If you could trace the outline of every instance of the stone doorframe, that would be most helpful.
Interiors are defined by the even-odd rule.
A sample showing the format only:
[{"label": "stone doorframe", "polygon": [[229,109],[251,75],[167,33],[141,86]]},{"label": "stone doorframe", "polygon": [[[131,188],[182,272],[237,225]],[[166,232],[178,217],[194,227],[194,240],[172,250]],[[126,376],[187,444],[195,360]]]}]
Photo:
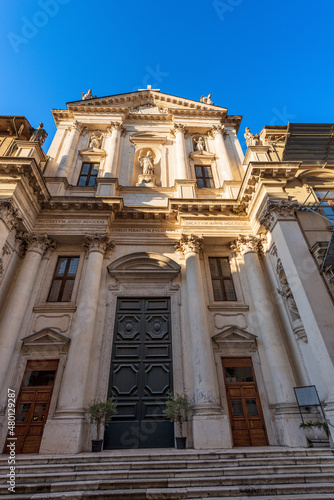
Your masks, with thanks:
[{"label": "stone doorframe", "polygon": [[[242,329],[236,326],[232,326],[225,329],[212,337],[214,354],[222,404],[223,413],[229,417],[229,413],[226,393],[225,382],[221,358],[226,357],[234,357],[238,358],[247,357],[251,358],[257,384],[257,387],[266,428],[269,445],[277,445],[276,433],[273,424],[273,417],[270,409],[263,375],[261,365],[257,342],[257,336]],[[232,430],[231,432],[231,443],[232,441]]]},{"label": "stone doorframe", "polygon": [[181,303],[180,274],[181,267],[173,260],[161,254],[150,252],[138,252],[123,256],[110,263],[108,267],[109,279],[107,279],[107,294],[106,303],[107,307],[101,353],[101,358],[97,390],[97,398],[106,399],[108,388],[112,351],[117,299],[123,297],[139,298],[152,297],[170,297],[171,305],[172,352],[173,360],[173,369],[174,391],[180,393],[184,393],[182,334],[180,326],[181,320],[180,307]]},{"label": "stone doorframe", "polygon": [[[59,360],[55,382],[53,389],[52,396],[49,408],[48,415],[44,428],[43,435],[40,447],[40,453],[43,453],[43,442],[48,430],[48,424],[53,417],[56,408],[56,404],[61,384],[62,375],[65,367],[70,342],[70,338],[65,336],[50,328],[45,328],[22,339],[22,344],[21,351],[18,358],[14,379],[12,383],[11,389],[15,390],[16,401],[18,397],[26,366],[28,361],[37,360],[35,361]],[[0,448],[3,448],[5,440],[7,436],[7,426],[3,426],[1,431],[0,440]],[[6,422],[7,417],[7,409],[4,417]]]}]

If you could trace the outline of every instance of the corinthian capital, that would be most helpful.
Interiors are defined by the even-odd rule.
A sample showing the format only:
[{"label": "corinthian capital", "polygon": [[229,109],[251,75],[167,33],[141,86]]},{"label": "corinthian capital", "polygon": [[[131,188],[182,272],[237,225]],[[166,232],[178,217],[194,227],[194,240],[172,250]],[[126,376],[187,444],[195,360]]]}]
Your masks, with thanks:
[{"label": "corinthian capital", "polygon": [[5,200],[0,202],[0,217],[4,222],[10,230],[16,229],[19,223],[23,219],[19,210],[15,208],[11,200]]},{"label": "corinthian capital", "polygon": [[81,133],[83,129],[83,125],[77,121],[74,121],[69,128],[71,132],[73,129],[73,131],[77,131],[77,132]]},{"label": "corinthian capital", "polygon": [[203,245],[203,237],[197,236],[193,234],[192,234],[188,236],[183,234],[180,240],[175,246],[176,250],[184,254],[184,255],[190,252],[201,253]]},{"label": "corinthian capital", "polygon": [[268,199],[267,203],[259,219],[260,223],[267,229],[271,232],[278,219],[293,220],[295,219],[295,213],[299,206],[299,202],[295,201],[275,199]]},{"label": "corinthian capital", "polygon": [[83,245],[87,253],[95,252],[99,252],[104,255],[110,253],[113,249],[115,245],[114,244],[107,235],[103,235],[95,234],[91,235],[87,234],[84,238],[84,242]]},{"label": "corinthian capital", "polygon": [[17,240],[21,240],[26,249],[26,252],[36,252],[42,255],[48,250],[53,251],[56,246],[56,242],[49,238],[47,234],[27,233],[22,232],[17,236]]},{"label": "corinthian capital", "polygon": [[175,136],[179,133],[182,133],[184,136],[188,132],[183,124],[174,124],[174,125],[173,129],[170,130],[172,137],[177,137]]},{"label": "corinthian capital", "polygon": [[124,128],[122,123],[120,122],[110,122],[110,126],[107,129],[107,136],[111,136],[113,131],[114,130],[118,131],[122,134],[124,133],[126,129]]},{"label": "corinthian capital", "polygon": [[210,131],[209,130],[209,135],[214,138],[217,136],[215,135],[221,134],[221,136],[224,132],[224,128],[219,124],[220,125],[213,125]]},{"label": "corinthian capital", "polygon": [[263,234],[256,236],[244,236],[240,235],[237,240],[231,243],[230,247],[232,251],[239,254],[243,256],[244,255],[249,252],[255,252],[260,254],[264,252],[264,246],[266,242],[266,238]]}]

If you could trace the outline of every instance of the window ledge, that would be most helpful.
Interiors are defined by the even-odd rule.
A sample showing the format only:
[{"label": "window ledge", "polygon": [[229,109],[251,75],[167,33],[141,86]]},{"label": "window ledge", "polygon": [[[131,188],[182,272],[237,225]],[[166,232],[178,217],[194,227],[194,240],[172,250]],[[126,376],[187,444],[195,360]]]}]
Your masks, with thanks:
[{"label": "window ledge", "polygon": [[210,303],[207,308],[211,311],[224,310],[243,311],[247,311],[249,310],[249,306],[239,302],[230,301],[218,302],[218,301],[214,303]]},{"label": "window ledge", "polygon": [[73,302],[67,303],[51,302],[47,302],[49,303],[44,303],[36,306],[33,308],[33,312],[63,312],[61,313],[70,312],[75,312],[77,308],[77,307]]}]

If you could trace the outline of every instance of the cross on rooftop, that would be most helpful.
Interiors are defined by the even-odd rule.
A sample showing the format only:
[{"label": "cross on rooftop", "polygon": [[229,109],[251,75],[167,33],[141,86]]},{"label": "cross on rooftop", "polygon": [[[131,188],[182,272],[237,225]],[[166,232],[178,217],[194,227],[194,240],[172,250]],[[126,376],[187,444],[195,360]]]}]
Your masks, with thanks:
[{"label": "cross on rooftop", "polygon": [[151,85],[147,85],[147,88],[145,89],[138,89],[138,91],[143,91],[150,90],[160,92],[160,89],[154,89],[150,88],[152,87]]}]

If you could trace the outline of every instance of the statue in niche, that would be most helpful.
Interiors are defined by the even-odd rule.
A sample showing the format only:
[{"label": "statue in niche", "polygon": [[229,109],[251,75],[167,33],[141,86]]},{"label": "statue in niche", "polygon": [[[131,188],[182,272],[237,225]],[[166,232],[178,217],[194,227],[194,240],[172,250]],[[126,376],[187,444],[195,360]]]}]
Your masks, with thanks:
[{"label": "statue in niche", "polygon": [[151,151],[148,151],[145,156],[139,156],[138,160],[143,169],[143,174],[146,175],[153,175],[154,173],[154,167],[152,153]]},{"label": "statue in niche", "polygon": [[90,138],[89,147],[89,148],[93,148],[100,149],[102,139],[102,135],[101,133],[99,137],[96,132],[93,132]]},{"label": "statue in niche", "polygon": [[246,127],[244,137],[246,141],[246,145],[249,147],[250,146],[255,146],[260,145],[260,141],[259,134],[257,134],[253,135],[250,131],[249,127]]},{"label": "statue in niche", "polygon": [[138,175],[138,182],[135,186],[142,187],[156,187],[156,178],[154,174],[154,159],[152,151],[148,150],[145,154],[139,154],[138,160],[140,165],[143,169],[143,173]]},{"label": "statue in niche", "polygon": [[202,136],[200,136],[197,140],[195,137],[194,141],[196,145],[195,148],[196,151],[205,151],[205,144],[204,140]]},{"label": "statue in niche", "polygon": [[97,96],[93,96],[92,94],[92,90],[90,88],[87,93],[83,92],[82,93],[82,100],[86,100],[94,98],[98,97]]},{"label": "statue in niche", "polygon": [[201,96],[200,102],[203,103],[213,105],[213,101],[211,99],[211,95],[213,94],[209,94],[207,97],[203,95],[204,96]]},{"label": "statue in niche", "polygon": [[44,129],[43,128],[43,123],[39,123],[39,125],[38,129],[34,129],[34,130],[30,139],[30,141],[35,141],[39,143],[41,147],[44,144],[45,140],[48,135]]}]

